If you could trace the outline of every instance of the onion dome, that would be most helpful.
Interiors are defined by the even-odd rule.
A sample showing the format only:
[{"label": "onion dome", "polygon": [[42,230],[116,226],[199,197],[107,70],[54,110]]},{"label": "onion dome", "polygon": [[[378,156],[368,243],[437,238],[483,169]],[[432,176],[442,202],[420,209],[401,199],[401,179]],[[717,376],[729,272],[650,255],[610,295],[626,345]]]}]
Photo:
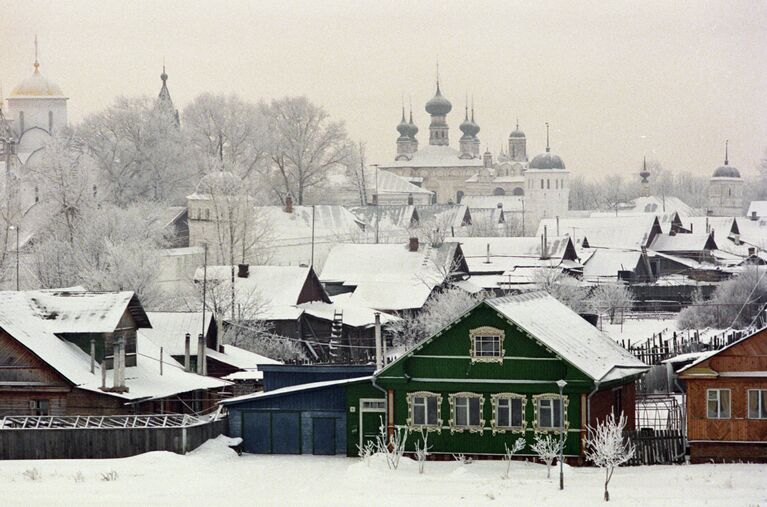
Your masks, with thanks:
[{"label": "onion dome", "polygon": [[518,121],[517,119],[516,127],[514,131],[512,131],[509,137],[512,138],[525,138],[526,136],[524,132],[520,130]]},{"label": "onion dome", "polygon": [[414,139],[419,130],[417,126],[414,124],[412,112],[412,103],[410,113],[408,126],[409,128],[409,136]]},{"label": "onion dome", "polygon": [[398,124],[396,128],[400,135],[400,138],[405,138],[410,137],[411,128],[406,120],[405,116],[404,107],[402,109],[402,114],[400,123]]},{"label": "onion dome", "polygon": [[646,164],[646,156],[643,160],[643,167],[641,172],[640,170],[639,176],[642,178],[641,183],[645,184],[648,183],[648,179],[651,174],[648,170]]},{"label": "onion dome", "polygon": [[441,94],[439,83],[437,81],[437,87],[435,96],[427,102],[425,108],[428,113],[433,116],[443,116],[448,114],[452,109],[452,103]]},{"label": "onion dome", "polygon": [[726,149],[725,156],[724,165],[719,167],[714,171],[713,176],[715,178],[741,178],[739,171],[735,167],[729,166],[728,153],[728,139],[726,142]]},{"label": "onion dome", "polygon": [[465,113],[465,118],[459,126],[459,128],[463,134],[462,139],[471,139],[476,135],[473,134],[475,125],[469,120],[468,113],[468,106],[466,106]]},{"label": "onion dome", "polygon": [[34,71],[32,75],[27,78],[12,90],[10,97],[63,97],[64,95],[62,90],[58,85],[44,77],[39,70],[40,65],[36,58],[34,65]]},{"label": "onion dome", "polygon": [[474,112],[473,99],[472,97],[472,111],[470,123],[471,123],[471,129],[470,133],[472,137],[476,138],[480,130],[480,129],[479,125],[475,122],[474,116]]}]

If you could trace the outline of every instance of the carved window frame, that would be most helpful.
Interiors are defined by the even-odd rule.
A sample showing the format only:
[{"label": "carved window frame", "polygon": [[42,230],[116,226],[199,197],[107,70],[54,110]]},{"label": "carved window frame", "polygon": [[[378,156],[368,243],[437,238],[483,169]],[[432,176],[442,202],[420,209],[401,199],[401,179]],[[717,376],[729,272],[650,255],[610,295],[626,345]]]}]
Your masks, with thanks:
[{"label": "carved window frame", "polygon": [[[467,392],[449,393],[450,411],[450,418],[448,422],[449,424],[451,433],[467,431],[471,433],[480,433],[484,431],[485,419],[483,418],[484,412],[484,395],[480,393]],[[470,398],[479,399],[479,421],[477,425],[473,425],[469,424],[465,425],[457,425],[455,421],[456,403],[457,398]],[[470,414],[467,414],[467,419],[470,419]]]},{"label": "carved window frame", "polygon": [[[418,391],[416,392],[410,392],[406,394],[408,409],[408,416],[406,422],[408,431],[441,431],[443,422],[441,415],[442,396],[441,394],[428,391]],[[413,415],[414,401],[415,397],[436,398],[437,410],[437,419],[435,424],[415,424]]]},{"label": "carved window frame", "polygon": [[[527,396],[523,394],[511,393],[498,393],[491,395],[492,411],[492,416],[491,425],[493,434],[510,432],[511,433],[520,432],[524,433],[527,427],[526,408],[528,400]],[[508,399],[511,405],[511,400],[521,400],[521,426],[502,426],[498,425],[498,401],[504,399]]]},{"label": "carved window frame", "polygon": [[[503,358],[505,354],[504,343],[505,337],[505,333],[503,330],[490,326],[483,326],[469,330],[470,346],[470,350],[471,362],[498,363],[503,363]],[[478,337],[497,337],[499,340],[499,356],[478,356],[477,353],[476,341]]]},{"label": "carved window frame", "polygon": [[[563,432],[561,426],[551,427],[544,427],[540,426],[540,406],[539,402],[542,400],[560,400],[560,395],[557,393],[544,393],[533,396],[534,412],[533,428],[536,433],[551,433],[558,434]],[[567,432],[570,426],[567,415],[569,404],[569,399],[567,395],[562,395],[563,400],[562,415],[564,426],[564,431]],[[553,417],[553,410],[552,412],[552,419]]]}]

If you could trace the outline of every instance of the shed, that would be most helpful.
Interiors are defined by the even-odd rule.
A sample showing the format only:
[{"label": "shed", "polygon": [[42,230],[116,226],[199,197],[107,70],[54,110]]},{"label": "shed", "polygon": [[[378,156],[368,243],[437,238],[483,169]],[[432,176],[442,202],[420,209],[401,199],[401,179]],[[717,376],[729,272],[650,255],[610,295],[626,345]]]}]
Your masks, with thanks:
[{"label": "shed", "polygon": [[243,450],[248,453],[263,454],[300,454],[333,455],[347,453],[347,398],[346,389],[348,385],[359,383],[370,383],[370,376],[301,384],[229,399],[221,402],[229,409],[229,435],[243,438]]}]

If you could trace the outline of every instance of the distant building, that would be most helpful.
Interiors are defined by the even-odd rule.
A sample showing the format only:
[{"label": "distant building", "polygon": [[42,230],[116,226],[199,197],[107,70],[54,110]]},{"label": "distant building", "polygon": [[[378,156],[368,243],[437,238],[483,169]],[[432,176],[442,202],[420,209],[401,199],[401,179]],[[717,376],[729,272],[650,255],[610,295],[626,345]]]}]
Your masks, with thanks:
[{"label": "distant building", "polygon": [[476,123],[473,104],[469,115],[468,103],[465,109],[465,117],[459,128],[462,133],[458,151],[450,146],[447,116],[452,109],[452,103],[444,96],[437,81],[437,89],[434,97],[427,102],[425,108],[431,119],[429,130],[429,144],[421,149],[416,136],[418,129],[413,122],[411,110],[409,122],[403,108],[401,121],[397,128],[396,154],[393,163],[382,164],[381,168],[403,177],[425,189],[434,192],[434,200],[438,203],[461,203],[465,196],[516,196],[520,201],[520,207],[530,230],[534,229],[540,219],[566,216],[568,209],[569,193],[568,172],[561,157],[552,153],[548,141],[548,125],[546,151],[536,156],[528,163],[525,133],[517,126],[508,139],[508,153],[500,153],[495,162],[489,150],[480,155],[478,134],[481,127]]},{"label": "distant building", "polygon": [[724,165],[717,168],[714,172],[709,182],[708,194],[709,212],[714,216],[730,216],[735,217],[742,216],[743,212],[743,181],[738,169],[729,165],[728,149],[726,144],[726,151]]}]

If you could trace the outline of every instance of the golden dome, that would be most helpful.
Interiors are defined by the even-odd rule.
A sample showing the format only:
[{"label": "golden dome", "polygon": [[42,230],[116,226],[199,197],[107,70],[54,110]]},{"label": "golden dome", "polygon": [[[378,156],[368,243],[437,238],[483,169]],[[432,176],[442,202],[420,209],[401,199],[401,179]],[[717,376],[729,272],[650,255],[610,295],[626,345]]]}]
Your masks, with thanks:
[{"label": "golden dome", "polygon": [[34,66],[35,68],[34,73],[23,81],[12,90],[10,97],[63,97],[63,92],[59,86],[46,78],[39,72],[39,63],[35,62]]}]

